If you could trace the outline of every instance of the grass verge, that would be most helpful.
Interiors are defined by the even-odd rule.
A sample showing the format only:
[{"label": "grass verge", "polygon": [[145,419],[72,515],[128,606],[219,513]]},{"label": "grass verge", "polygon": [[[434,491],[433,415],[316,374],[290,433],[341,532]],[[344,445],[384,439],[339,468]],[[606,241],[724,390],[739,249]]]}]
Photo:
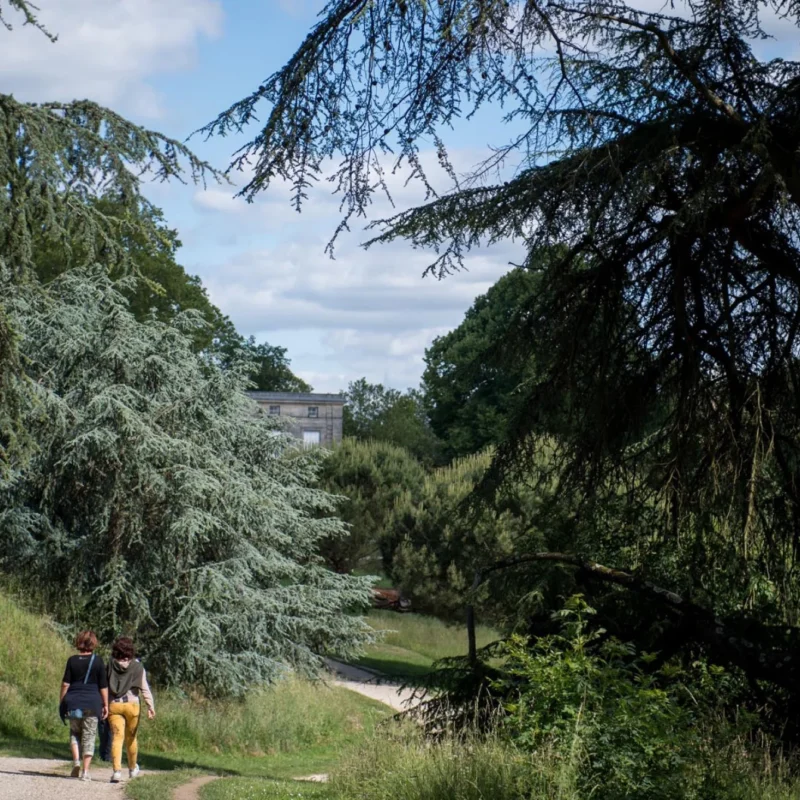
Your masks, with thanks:
[{"label": "grass verge", "polygon": [[299,800],[307,798],[318,800],[334,800],[337,796],[327,784],[296,781],[277,781],[234,778],[225,778],[206,785],[201,791],[201,800]]},{"label": "grass verge", "polygon": [[171,800],[174,790],[179,786],[188,782],[202,773],[184,770],[179,770],[157,775],[152,775],[141,777],[127,783],[125,787],[125,796],[134,800]]}]

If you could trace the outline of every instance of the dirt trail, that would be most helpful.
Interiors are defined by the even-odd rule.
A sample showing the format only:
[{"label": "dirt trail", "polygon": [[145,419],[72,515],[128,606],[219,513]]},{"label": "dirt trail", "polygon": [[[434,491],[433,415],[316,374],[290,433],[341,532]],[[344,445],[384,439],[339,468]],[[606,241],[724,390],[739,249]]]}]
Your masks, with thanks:
[{"label": "dirt trail", "polygon": [[213,781],[218,779],[218,776],[203,776],[194,779],[176,788],[173,794],[173,800],[199,800],[199,791],[201,787]]},{"label": "dirt trail", "polygon": [[399,685],[377,672],[330,659],[326,659],[326,664],[329,670],[338,677],[331,682],[335,685],[343,687],[384,703],[397,711],[405,711],[417,704],[419,700],[413,700],[413,691],[409,689],[401,689]]},{"label": "dirt trail", "polygon": [[[110,797],[123,798],[124,794],[125,779],[120,784],[111,784],[110,779],[112,772],[111,768],[103,762],[93,765],[90,771],[92,782],[85,782],[69,777],[69,769],[71,762],[47,759],[0,757],[0,800],[40,800],[54,798],[61,800],[84,800],[95,797]],[[127,777],[127,769],[122,774]],[[143,770],[142,774],[152,774]]]}]

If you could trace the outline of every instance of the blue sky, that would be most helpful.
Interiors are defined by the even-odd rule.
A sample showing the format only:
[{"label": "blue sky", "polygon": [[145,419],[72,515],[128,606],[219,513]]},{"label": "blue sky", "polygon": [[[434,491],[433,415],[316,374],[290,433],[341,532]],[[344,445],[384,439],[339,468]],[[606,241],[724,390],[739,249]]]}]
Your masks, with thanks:
[{"label": "blue sky", "polygon": [[[241,333],[287,347],[295,371],[320,391],[337,391],[360,376],[402,389],[419,383],[424,350],[434,337],[456,326],[476,295],[485,292],[521,253],[513,244],[474,255],[467,271],[443,281],[420,277],[431,257],[400,244],[364,251],[358,245],[366,237],[358,225],[339,243],[334,262],[323,251],[339,219],[336,199],[320,188],[300,216],[289,206],[287,188],[278,186],[251,205],[232,199],[234,188],[215,186],[207,190],[177,185],[151,185],[145,192],[165,213],[184,243],[179,259],[190,273],[200,275],[214,302],[232,318]],[[309,29],[323,3],[314,0],[40,0],[41,18],[60,38],[54,46],[30,29],[4,37],[0,60],[0,91],[12,92],[22,100],[88,98],[104,103],[138,122],[182,139],[252,90],[289,58]],[[480,158],[492,136],[490,128],[480,122],[451,136],[456,161],[465,169]],[[195,140],[192,149],[216,166],[224,168],[240,139]],[[399,208],[421,199],[421,192],[397,179],[394,191]],[[376,219],[393,211],[384,202],[373,207]]]},{"label": "blue sky", "polygon": [[[400,243],[364,251],[358,245],[366,236],[357,226],[339,242],[335,262],[323,250],[338,221],[337,202],[324,188],[315,193],[301,216],[289,207],[287,187],[276,186],[251,205],[233,199],[234,188],[213,186],[207,190],[178,184],[148,186],[147,195],[163,208],[184,243],[179,258],[190,273],[199,274],[216,304],[233,319],[241,333],[287,347],[294,370],[320,391],[337,391],[359,376],[400,388],[416,385],[422,370],[424,349],[436,337],[458,324],[474,298],[488,289],[521,255],[521,248],[512,242],[472,255],[468,271],[441,281],[420,277],[430,258]],[[2,35],[0,53],[0,90],[27,100],[65,100],[87,97],[107,105],[138,122],[181,140],[251,91],[289,58],[313,23],[323,0],[41,0],[41,19],[60,37],[55,45],[31,29]],[[504,136],[486,114],[448,136],[455,163],[465,171]],[[246,139],[192,140],[194,150],[217,167],[225,168],[235,147]],[[779,41],[759,46],[770,55],[798,56],[797,28],[775,19],[770,24]],[[402,176],[394,181],[393,190],[399,209],[421,200],[419,187],[404,187]],[[380,202],[373,207],[373,218],[388,216],[392,208]],[[429,152],[426,156],[435,176],[437,159]],[[643,5],[660,8],[661,0],[644,0]],[[439,172],[440,189],[448,184]]]}]

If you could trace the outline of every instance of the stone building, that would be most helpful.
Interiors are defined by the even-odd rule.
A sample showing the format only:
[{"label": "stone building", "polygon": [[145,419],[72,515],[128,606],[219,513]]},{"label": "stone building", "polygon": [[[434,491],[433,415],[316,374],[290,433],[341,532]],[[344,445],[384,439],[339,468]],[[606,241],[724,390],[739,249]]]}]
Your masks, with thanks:
[{"label": "stone building", "polygon": [[287,421],[290,432],[307,446],[321,445],[328,447],[341,441],[343,426],[343,411],[344,399],[340,395],[309,393],[250,391],[247,395],[259,404],[265,413]]}]

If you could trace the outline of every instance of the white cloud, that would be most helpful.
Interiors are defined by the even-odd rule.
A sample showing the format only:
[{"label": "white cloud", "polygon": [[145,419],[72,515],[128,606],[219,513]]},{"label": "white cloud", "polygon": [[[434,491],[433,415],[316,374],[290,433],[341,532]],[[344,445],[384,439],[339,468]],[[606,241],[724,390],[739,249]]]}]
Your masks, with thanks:
[{"label": "white cloud", "polygon": [[[277,182],[250,204],[232,197],[237,188],[220,187],[194,193],[194,205],[202,222],[185,240],[191,242],[191,250],[203,256],[187,267],[201,275],[213,301],[229,315],[242,333],[252,333],[288,348],[294,370],[318,389],[334,391],[361,375],[400,388],[417,384],[422,371],[424,350],[435,337],[457,325],[477,295],[483,293],[522,256],[522,245],[511,242],[471,253],[466,260],[466,270],[441,281],[421,276],[434,257],[430,252],[415,250],[405,242],[377,245],[366,251],[359,245],[373,234],[364,230],[367,220],[358,219],[337,243],[335,261],[325,253],[325,246],[341,217],[340,198],[329,192],[323,178],[298,214],[291,206],[291,186]],[[376,195],[369,209],[370,219],[383,218],[424,201],[424,190],[416,181],[406,185],[406,174],[386,174],[394,206],[382,195]],[[227,248],[219,247],[234,230],[240,245],[238,252],[213,263],[202,243],[212,238],[220,253]],[[438,192],[449,190],[450,181],[432,152],[421,157]],[[453,152],[457,170],[463,172],[486,156],[484,152],[462,150]],[[252,176],[244,174],[232,176],[240,187]],[[316,338],[314,347],[306,347],[311,330]]]},{"label": "white cloud", "polygon": [[40,20],[59,37],[55,45],[33,28],[19,26],[10,34],[0,30],[0,91],[12,92],[22,100],[67,100],[87,98],[141,116],[158,116],[161,111],[158,92],[147,80],[169,71],[189,69],[194,63],[199,38],[219,36],[222,26],[222,8],[219,0],[50,0],[40,11]]}]

